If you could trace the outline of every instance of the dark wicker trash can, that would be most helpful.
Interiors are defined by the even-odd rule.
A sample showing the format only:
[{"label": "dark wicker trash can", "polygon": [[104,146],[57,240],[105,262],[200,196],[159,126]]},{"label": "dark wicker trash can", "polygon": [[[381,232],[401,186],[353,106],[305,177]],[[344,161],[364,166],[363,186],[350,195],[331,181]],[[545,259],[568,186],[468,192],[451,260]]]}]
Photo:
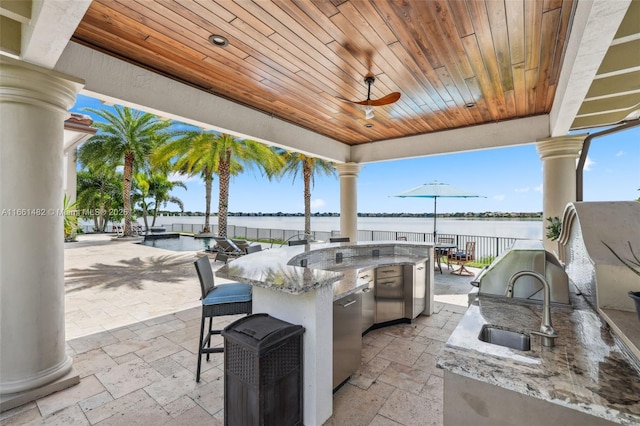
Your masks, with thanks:
[{"label": "dark wicker trash can", "polygon": [[271,425],[286,426],[303,424],[303,353],[302,336],[304,328],[264,314],[255,314],[240,319],[226,327],[221,333],[224,338],[224,369],[225,373],[224,410],[225,426],[267,426]]}]

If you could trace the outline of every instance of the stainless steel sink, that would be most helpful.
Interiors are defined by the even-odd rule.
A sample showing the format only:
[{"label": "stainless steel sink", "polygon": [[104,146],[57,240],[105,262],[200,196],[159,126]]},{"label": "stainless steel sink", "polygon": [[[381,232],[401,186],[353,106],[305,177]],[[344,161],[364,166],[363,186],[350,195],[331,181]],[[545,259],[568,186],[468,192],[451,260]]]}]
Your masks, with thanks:
[{"label": "stainless steel sink", "polygon": [[485,342],[510,348],[522,351],[530,351],[530,339],[529,335],[499,328],[489,325],[484,325],[481,330],[478,339]]}]

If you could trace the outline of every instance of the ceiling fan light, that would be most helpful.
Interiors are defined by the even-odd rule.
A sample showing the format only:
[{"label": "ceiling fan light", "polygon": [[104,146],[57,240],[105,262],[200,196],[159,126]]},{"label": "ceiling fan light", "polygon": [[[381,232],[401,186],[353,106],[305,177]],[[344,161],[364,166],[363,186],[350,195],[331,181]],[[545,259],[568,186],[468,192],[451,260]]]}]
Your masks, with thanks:
[{"label": "ceiling fan light", "polygon": [[374,111],[372,106],[370,105],[368,105],[364,107],[365,113],[365,119],[370,119],[374,118]]}]

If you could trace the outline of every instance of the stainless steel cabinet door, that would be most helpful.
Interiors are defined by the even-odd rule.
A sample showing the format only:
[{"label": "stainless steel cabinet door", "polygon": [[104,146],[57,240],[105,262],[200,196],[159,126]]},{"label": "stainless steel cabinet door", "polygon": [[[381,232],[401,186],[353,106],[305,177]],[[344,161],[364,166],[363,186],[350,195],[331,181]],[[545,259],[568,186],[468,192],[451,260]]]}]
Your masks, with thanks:
[{"label": "stainless steel cabinet door", "polygon": [[333,387],[335,388],[343,382],[359,368],[361,361],[362,325],[362,292],[357,293],[338,300],[333,303]]}]

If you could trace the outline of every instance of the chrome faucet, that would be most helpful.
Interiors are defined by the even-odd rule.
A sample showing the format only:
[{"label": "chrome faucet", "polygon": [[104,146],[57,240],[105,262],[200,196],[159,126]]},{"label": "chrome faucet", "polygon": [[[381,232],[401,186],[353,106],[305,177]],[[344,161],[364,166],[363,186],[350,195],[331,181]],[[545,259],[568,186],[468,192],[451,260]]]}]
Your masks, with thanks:
[{"label": "chrome faucet", "polygon": [[558,336],[552,325],[550,307],[551,291],[550,286],[543,275],[533,271],[521,271],[514,274],[509,280],[505,293],[505,297],[513,297],[513,288],[517,279],[523,276],[530,276],[536,278],[542,283],[544,291],[543,306],[543,314],[542,321],[539,332],[532,331],[531,334],[539,335],[542,336],[542,345],[548,347],[552,347],[556,344],[554,339]]}]

